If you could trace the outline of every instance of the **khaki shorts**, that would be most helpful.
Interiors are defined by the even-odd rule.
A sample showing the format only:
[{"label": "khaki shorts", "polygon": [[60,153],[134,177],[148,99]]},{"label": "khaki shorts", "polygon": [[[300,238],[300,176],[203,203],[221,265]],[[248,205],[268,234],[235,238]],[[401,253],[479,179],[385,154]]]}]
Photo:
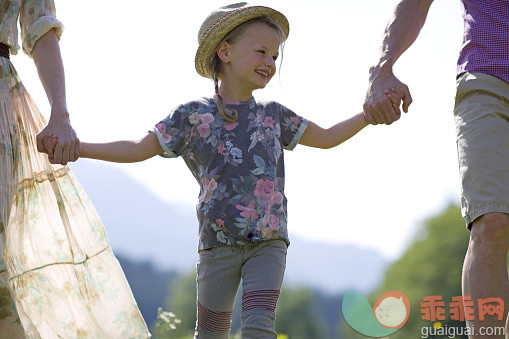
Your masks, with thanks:
[{"label": "khaki shorts", "polygon": [[469,228],[472,222],[483,215],[492,212],[501,212],[509,214],[509,83],[497,77],[481,73],[467,73],[461,75],[457,81],[457,91],[454,112],[456,126],[459,169],[462,186],[462,195],[461,199],[462,213]]}]

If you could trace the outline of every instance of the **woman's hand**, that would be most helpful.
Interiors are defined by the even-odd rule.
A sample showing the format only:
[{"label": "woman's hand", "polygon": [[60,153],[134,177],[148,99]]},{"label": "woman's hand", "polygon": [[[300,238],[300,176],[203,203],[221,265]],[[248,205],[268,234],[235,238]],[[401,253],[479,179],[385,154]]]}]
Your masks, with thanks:
[{"label": "woman's hand", "polygon": [[[72,162],[78,160],[80,153],[80,142],[70,123],[67,111],[61,110],[59,112],[52,110],[51,117],[48,124],[37,136],[37,148],[39,152],[47,153],[52,163],[65,165],[70,161]],[[51,149],[45,146],[44,139],[49,136],[56,136],[57,141]]]}]

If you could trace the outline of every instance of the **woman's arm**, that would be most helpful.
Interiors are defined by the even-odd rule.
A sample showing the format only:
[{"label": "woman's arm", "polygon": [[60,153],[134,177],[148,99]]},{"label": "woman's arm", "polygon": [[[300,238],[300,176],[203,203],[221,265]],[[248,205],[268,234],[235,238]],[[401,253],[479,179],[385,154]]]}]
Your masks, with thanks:
[{"label": "woman's arm", "polygon": [[155,134],[149,132],[145,137],[138,141],[118,141],[102,144],[81,142],[81,157],[102,160],[106,161],[124,163],[139,162],[147,159],[164,152]]},{"label": "woman's arm", "polygon": [[[63,64],[57,37],[53,28],[38,39],[32,51],[32,55],[37,68],[39,77],[44,88],[51,106],[51,115],[48,124],[37,136],[37,147],[40,152],[50,153],[53,159],[53,163],[59,163],[64,165],[69,161],[76,161],[80,154],[80,144],[76,134],[71,126],[66,102],[65,79]],[[50,150],[45,148],[43,141],[44,137],[51,134],[57,136],[58,140],[52,155]]]},{"label": "woman's arm", "polygon": [[350,118],[335,125],[327,129],[321,127],[310,121],[299,142],[300,144],[317,148],[329,149],[338,145],[349,139],[361,130],[368,125],[363,113],[359,113]]}]

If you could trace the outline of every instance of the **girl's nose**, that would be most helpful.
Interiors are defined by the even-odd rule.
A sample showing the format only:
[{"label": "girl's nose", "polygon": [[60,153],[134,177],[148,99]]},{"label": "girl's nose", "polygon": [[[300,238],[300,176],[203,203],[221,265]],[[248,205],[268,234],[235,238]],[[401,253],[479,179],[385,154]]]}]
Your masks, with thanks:
[{"label": "girl's nose", "polygon": [[271,68],[272,73],[274,73],[274,72],[276,68],[275,60],[271,57],[268,57],[265,62],[266,65]]}]

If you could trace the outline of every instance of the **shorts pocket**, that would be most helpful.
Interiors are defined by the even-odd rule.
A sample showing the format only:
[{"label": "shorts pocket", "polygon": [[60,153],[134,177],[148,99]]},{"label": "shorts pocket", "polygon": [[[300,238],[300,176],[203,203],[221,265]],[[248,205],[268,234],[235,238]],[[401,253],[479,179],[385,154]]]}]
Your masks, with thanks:
[{"label": "shorts pocket", "polygon": [[207,257],[212,258],[216,256],[217,254],[217,247],[213,247],[215,248],[203,249],[198,251],[200,257]]}]

